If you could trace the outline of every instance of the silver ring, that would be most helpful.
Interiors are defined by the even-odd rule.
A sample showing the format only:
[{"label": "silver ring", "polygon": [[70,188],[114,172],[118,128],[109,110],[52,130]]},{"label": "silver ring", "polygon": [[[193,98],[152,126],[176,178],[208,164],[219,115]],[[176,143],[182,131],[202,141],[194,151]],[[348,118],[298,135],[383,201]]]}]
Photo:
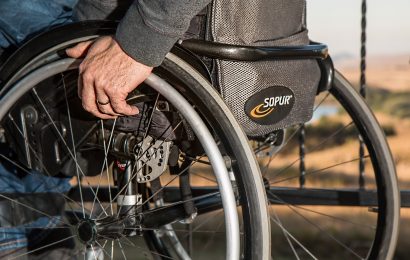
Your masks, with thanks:
[{"label": "silver ring", "polygon": [[109,100],[105,102],[101,102],[97,99],[96,101],[98,105],[106,105],[110,103],[110,101]]}]

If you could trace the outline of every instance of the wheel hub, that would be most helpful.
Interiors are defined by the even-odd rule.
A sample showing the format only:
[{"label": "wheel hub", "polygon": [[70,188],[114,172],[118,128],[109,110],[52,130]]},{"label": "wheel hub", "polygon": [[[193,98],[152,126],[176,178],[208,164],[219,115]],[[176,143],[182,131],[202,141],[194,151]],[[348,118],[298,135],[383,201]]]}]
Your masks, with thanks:
[{"label": "wheel hub", "polygon": [[97,230],[96,225],[94,220],[88,219],[89,220],[84,220],[80,222],[77,226],[77,235],[80,241],[85,244],[89,245],[94,243],[97,237]]},{"label": "wheel hub", "polygon": [[116,218],[112,217],[108,217],[98,220],[86,219],[82,220],[78,223],[76,228],[77,234],[78,239],[83,243],[87,245],[93,244],[96,240],[101,239],[118,239],[125,235],[124,230],[125,232],[125,227],[126,221]]}]

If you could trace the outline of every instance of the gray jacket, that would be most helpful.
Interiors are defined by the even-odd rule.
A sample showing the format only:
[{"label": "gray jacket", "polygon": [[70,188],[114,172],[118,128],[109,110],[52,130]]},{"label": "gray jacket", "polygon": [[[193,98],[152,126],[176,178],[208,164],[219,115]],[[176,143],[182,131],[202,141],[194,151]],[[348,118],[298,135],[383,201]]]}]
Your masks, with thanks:
[{"label": "gray jacket", "polygon": [[117,29],[115,37],[124,51],[130,56],[139,62],[151,66],[158,66],[175,43],[186,32],[193,17],[206,7],[211,0],[137,0],[133,1],[129,0],[79,0],[75,10],[75,19],[80,20],[107,19],[122,19]]}]

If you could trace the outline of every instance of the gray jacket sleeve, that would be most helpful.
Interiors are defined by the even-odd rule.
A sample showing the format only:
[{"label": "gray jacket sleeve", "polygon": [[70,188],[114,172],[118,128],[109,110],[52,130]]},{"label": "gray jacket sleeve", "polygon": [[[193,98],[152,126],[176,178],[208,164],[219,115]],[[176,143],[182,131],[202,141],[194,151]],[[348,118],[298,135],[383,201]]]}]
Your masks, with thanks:
[{"label": "gray jacket sleeve", "polygon": [[204,8],[212,0],[135,0],[128,10],[125,16],[121,21],[119,25],[115,36],[120,45],[125,52],[139,62],[151,66],[158,66],[163,60],[177,40],[182,37],[188,28],[192,18]]}]

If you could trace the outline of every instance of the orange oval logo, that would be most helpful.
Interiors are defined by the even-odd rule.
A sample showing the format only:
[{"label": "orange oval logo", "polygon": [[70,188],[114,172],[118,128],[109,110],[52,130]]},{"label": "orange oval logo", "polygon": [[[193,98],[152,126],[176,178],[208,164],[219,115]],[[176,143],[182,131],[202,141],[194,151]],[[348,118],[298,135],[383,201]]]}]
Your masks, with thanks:
[{"label": "orange oval logo", "polygon": [[254,122],[261,125],[272,125],[277,123],[285,118],[291,112],[295,102],[295,95],[291,89],[283,86],[272,86],[255,93],[250,97],[246,100],[245,104],[244,109],[245,114]]},{"label": "orange oval logo", "polygon": [[261,118],[266,116],[270,114],[274,109],[275,108],[269,108],[269,107],[266,109],[261,111],[261,107],[262,108],[264,104],[260,104],[251,110],[250,115],[255,118]]}]

